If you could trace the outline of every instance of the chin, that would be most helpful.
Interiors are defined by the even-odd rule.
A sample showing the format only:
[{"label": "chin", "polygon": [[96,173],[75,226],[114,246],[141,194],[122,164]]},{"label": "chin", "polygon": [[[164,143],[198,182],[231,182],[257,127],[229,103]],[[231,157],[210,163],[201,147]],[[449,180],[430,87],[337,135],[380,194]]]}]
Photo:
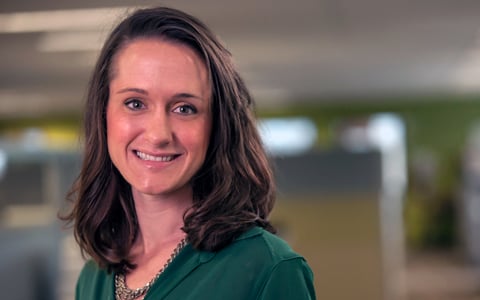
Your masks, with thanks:
[{"label": "chin", "polygon": [[170,196],[178,194],[179,195],[183,194],[186,192],[190,192],[191,190],[191,186],[187,185],[183,185],[179,187],[177,186],[158,186],[158,184],[154,186],[150,185],[138,186],[132,186],[132,187],[137,193],[150,196]]}]

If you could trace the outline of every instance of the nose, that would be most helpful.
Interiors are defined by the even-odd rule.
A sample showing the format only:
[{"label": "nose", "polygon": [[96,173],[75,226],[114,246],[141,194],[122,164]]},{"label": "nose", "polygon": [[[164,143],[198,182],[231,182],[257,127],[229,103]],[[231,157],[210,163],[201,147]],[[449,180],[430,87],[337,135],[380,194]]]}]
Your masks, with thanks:
[{"label": "nose", "polygon": [[145,134],[148,142],[155,146],[163,146],[167,145],[171,143],[173,139],[173,133],[171,123],[166,112],[152,112],[151,117],[145,120],[146,124],[145,125]]}]

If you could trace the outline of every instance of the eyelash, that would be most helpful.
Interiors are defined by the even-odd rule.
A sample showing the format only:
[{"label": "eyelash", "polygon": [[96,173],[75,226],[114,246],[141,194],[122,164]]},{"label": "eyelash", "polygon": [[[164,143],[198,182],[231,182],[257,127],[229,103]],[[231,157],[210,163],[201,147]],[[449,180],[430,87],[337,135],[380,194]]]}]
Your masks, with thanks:
[{"label": "eyelash", "polygon": [[[145,106],[142,102],[141,100],[137,99],[130,99],[126,101],[125,104],[127,107],[133,110],[138,110],[144,108]],[[142,107],[139,107],[140,106]]]},{"label": "eyelash", "polygon": [[[197,109],[194,106],[186,104],[184,104],[177,107],[172,111],[175,112],[182,114],[193,114],[197,113]],[[183,110],[186,109],[190,111],[188,112],[180,111],[178,110]]]},{"label": "eyelash", "polygon": [[[188,104],[184,104],[178,106],[173,109],[173,113],[174,112],[185,115],[194,114],[198,112],[198,110],[193,106]],[[146,106],[145,105],[141,100],[137,99],[128,99],[125,103],[125,104],[129,109],[134,110],[138,110],[142,109]],[[188,109],[188,112],[183,111]]]}]

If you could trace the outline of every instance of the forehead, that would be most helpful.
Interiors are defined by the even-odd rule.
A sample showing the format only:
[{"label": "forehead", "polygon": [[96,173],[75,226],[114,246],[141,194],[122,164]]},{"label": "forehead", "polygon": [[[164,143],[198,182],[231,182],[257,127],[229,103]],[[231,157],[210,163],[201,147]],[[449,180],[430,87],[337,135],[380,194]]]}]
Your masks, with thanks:
[{"label": "forehead", "polygon": [[168,41],[156,39],[142,39],[133,41],[124,47],[115,57],[112,66],[112,73],[108,84],[111,93],[119,90],[123,90],[127,88],[133,88],[140,89],[166,97],[170,95],[181,93],[186,93],[198,96],[204,99],[209,99],[209,104],[212,100],[212,87],[205,64],[195,51],[183,44],[175,43]]},{"label": "forehead", "polygon": [[186,51],[194,55],[203,65],[206,71],[209,83],[211,80],[211,71],[208,67],[208,58],[206,58],[203,52],[198,47],[191,44],[178,39],[166,37],[167,36],[149,36],[145,37],[139,37],[131,39],[128,39],[121,43],[113,55],[109,68],[108,73],[109,77],[109,81],[115,76],[117,71],[118,65],[118,60],[121,55],[128,49],[134,47],[138,47],[139,44],[152,43],[164,43],[181,48]]}]

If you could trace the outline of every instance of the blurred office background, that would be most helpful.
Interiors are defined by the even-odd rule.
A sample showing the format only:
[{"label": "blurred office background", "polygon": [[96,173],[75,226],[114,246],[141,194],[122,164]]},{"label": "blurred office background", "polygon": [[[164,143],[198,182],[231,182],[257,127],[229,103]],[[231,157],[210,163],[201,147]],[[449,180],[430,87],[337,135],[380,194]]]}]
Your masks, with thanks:
[{"label": "blurred office background", "polygon": [[260,130],[275,163],[280,197],[272,217],[281,235],[306,257],[316,274],[315,283],[319,299],[415,300],[420,299],[480,299],[480,2],[472,0],[442,1],[318,0],[282,1],[129,1],[125,0],[77,1],[23,1],[1,0],[0,5],[0,288],[4,299],[73,299],[75,280],[83,262],[69,231],[56,218],[57,211],[68,207],[65,196],[78,171],[82,141],[79,136],[85,88],[102,40],[113,24],[134,7],[162,4],[186,10],[204,20],[226,43],[256,99]]}]

